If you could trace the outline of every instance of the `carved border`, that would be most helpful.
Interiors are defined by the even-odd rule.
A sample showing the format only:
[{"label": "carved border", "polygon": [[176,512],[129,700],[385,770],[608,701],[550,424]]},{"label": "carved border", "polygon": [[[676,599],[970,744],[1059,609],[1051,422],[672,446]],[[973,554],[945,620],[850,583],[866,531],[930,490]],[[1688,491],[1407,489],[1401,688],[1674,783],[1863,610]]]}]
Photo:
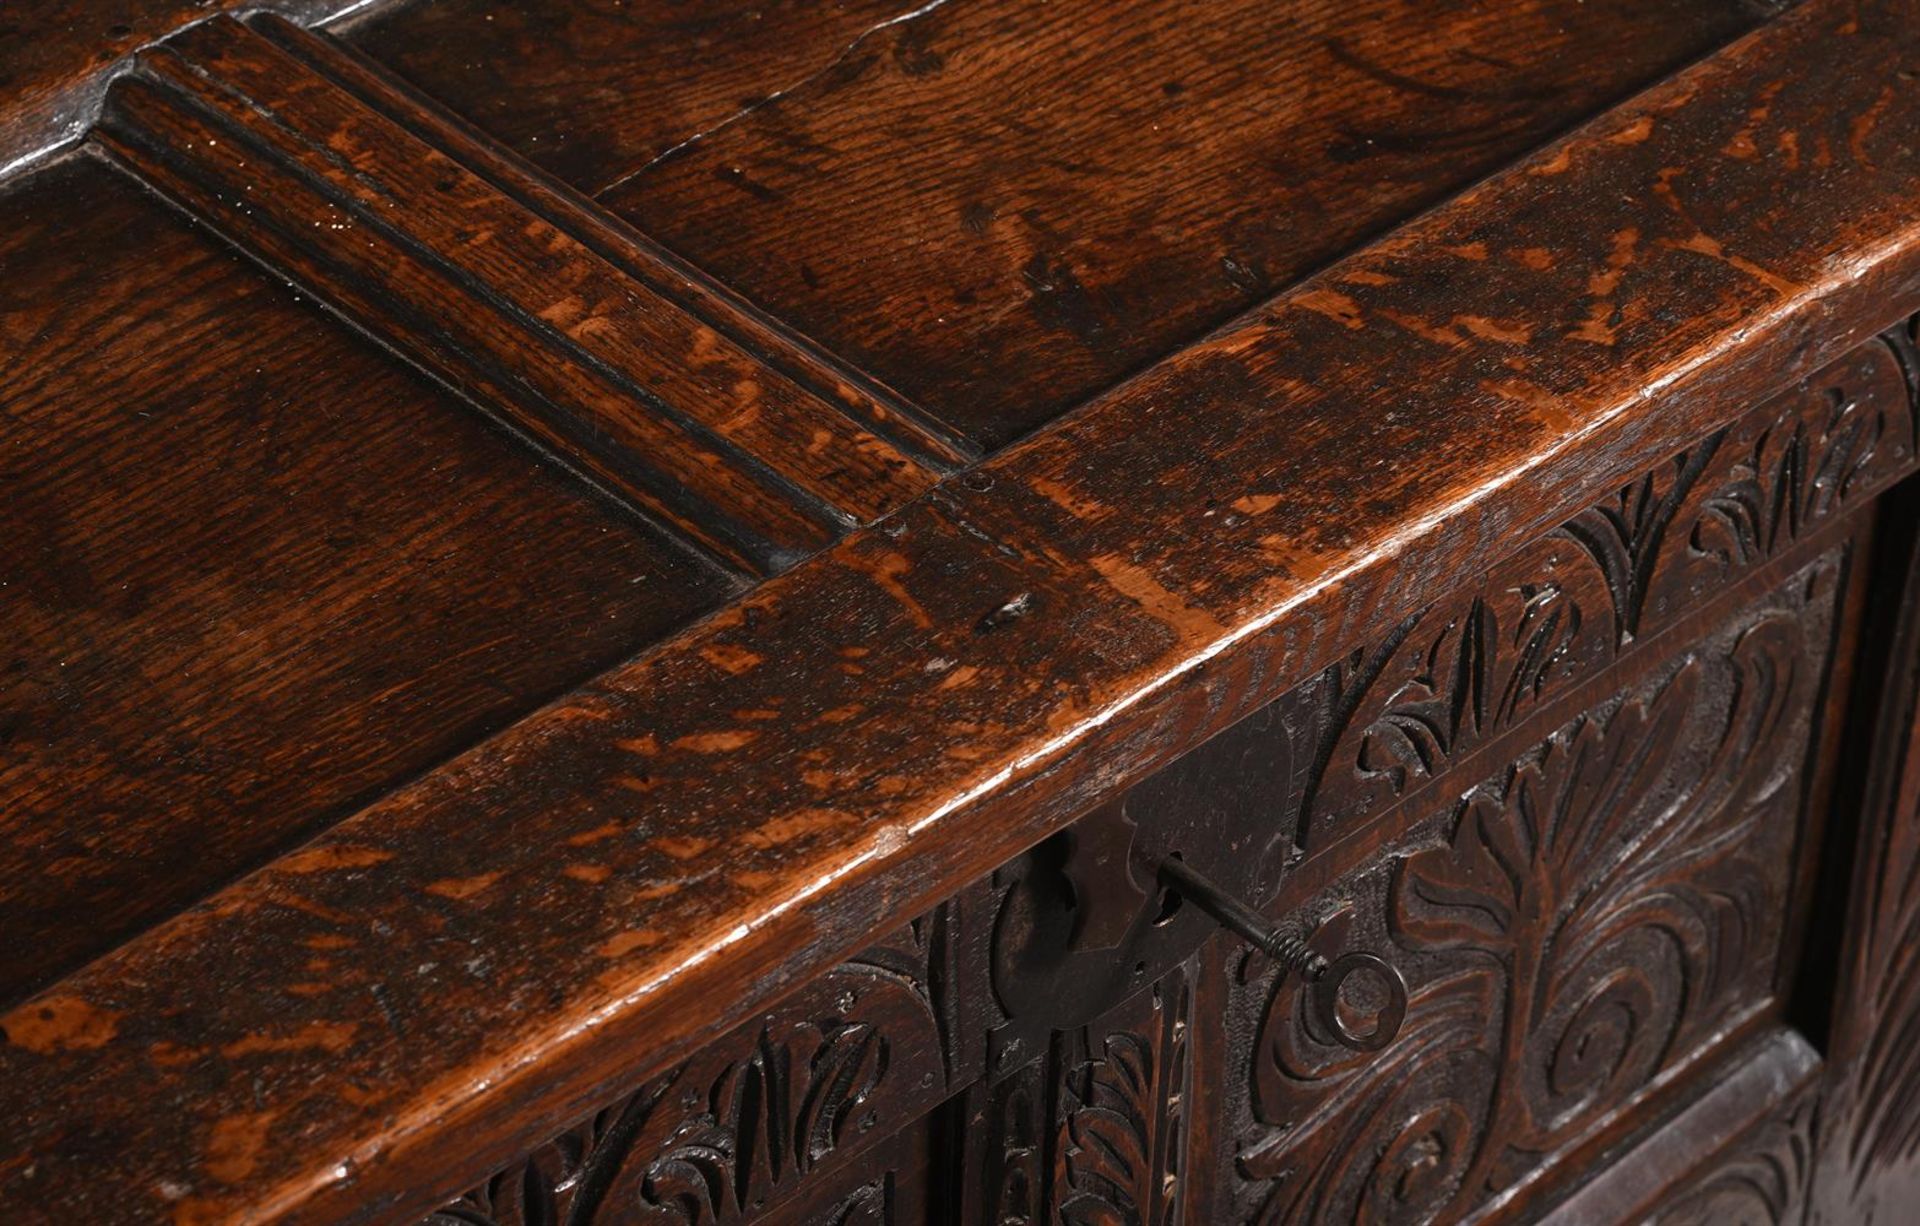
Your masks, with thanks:
[{"label": "carved border", "polygon": [[1376,646],[1357,651],[1322,675],[1328,711],[1300,807],[1295,840],[1305,850],[1347,833],[1429,785],[1547,702],[1599,673],[1636,644],[1676,622],[1705,597],[1753,571],[1904,474],[1914,462],[1917,420],[1908,378],[1916,357],[1910,327],[1892,329],[1641,477],[1495,568],[1467,598],[1449,597],[1404,620]]},{"label": "carved border", "polygon": [[1390,949],[1412,986],[1413,1003],[1398,1039],[1383,1052],[1357,1056],[1318,1034],[1297,984],[1250,955],[1230,1014],[1256,1013],[1259,1027],[1229,1047],[1227,1069],[1243,1069],[1236,1164],[1241,1212],[1272,1222],[1331,1220],[1362,1212],[1382,1222],[1452,1216],[1515,1194],[1551,1164],[1623,1122],[1667,1072],[1693,1061],[1773,1003],[1801,800],[1843,588],[1845,546],[1804,568],[1771,599],[1738,612],[1720,632],[1560,729],[1494,776],[1412,826],[1394,853],[1322,894],[1329,917],[1314,939],[1329,954],[1351,947]]},{"label": "carved border", "polygon": [[[965,1056],[956,909],[947,904],[839,966],[760,1021],[739,1028],[689,1062],[581,1122],[427,1217],[421,1226],[578,1226],[642,1215],[654,1220],[708,1226],[745,1221],[810,1190],[815,1170],[841,1170],[845,1161],[892,1138],[973,1076]],[[886,1201],[887,1186],[851,1190],[843,1206],[852,1222]]]}]

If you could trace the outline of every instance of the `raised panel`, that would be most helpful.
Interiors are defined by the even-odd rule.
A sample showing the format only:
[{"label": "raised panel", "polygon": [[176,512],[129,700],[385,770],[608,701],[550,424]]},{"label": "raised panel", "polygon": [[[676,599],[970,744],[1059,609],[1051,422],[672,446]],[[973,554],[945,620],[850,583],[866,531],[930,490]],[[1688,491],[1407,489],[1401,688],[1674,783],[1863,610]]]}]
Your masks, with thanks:
[{"label": "raised panel", "polygon": [[431,113],[340,47],[270,16],[245,24],[218,16],[141,55],[135,72],[115,83],[95,139],[159,190],[425,368],[655,517],[743,571],[778,570],[920,493],[937,475],[885,435],[946,455],[943,446],[659,260],[596,213],[530,179],[525,169]]},{"label": "raised panel", "polygon": [[1778,988],[1812,753],[1839,615],[1847,549],[1829,553],[1622,694],[1573,718],[1470,788],[1430,800],[1405,834],[1357,874],[1305,898],[1283,886],[1278,906],[1317,917],[1314,942],[1330,954],[1357,946],[1382,951],[1407,975],[1412,1002],[1396,1041],[1378,1054],[1353,1053],[1320,1033],[1298,982],[1250,953],[1234,962],[1223,1063],[1232,1157],[1222,1161],[1236,1215],[1262,1221],[1425,1221],[1517,1208],[1531,1189],[1566,1175],[1555,1166],[1644,1121],[1662,1087],[1779,1006]]},{"label": "raised panel", "polygon": [[[355,412],[405,512],[344,561],[427,569],[445,455],[491,449],[568,530],[522,540],[475,528],[453,590],[402,588],[393,623],[435,611],[422,631],[353,633],[385,649],[400,673],[347,753],[396,752],[345,822],[292,815],[267,871],[215,841],[197,895],[219,891],[2,1017],[17,1155],[0,1182],[53,1216],[215,1218],[418,1214],[592,1107],[606,1107],[475,1194],[526,1218],[615,1214],[885,1220],[910,1178],[880,1133],[916,1149],[925,1123],[968,1080],[1037,1090],[993,1186],[1040,1217],[1175,1219],[1198,1211],[1183,1154],[1194,1134],[1198,1020],[1234,1019],[1236,1043],[1281,1045],[1262,1009],[1207,1009],[1170,939],[1146,958],[1117,960],[1121,977],[1155,984],[1050,1024],[1036,1082],[973,1044],[995,1020],[953,1018],[935,972],[938,922],[828,970],[902,917],[977,879],[1364,641],[1420,602],[1478,579],[1613,474],[1627,473],[1725,422],[1762,388],[1862,339],[1913,286],[1909,96],[1881,91],[1912,51],[1892,12],[1816,4],[1128,383],[1050,433],[937,489],[934,468],[862,506],[820,507],[784,488],[797,474],[744,440],[770,425],[723,395],[699,401],[738,445],[682,456],[650,397],[606,385],[634,380],[707,316],[620,262],[643,251],[649,275],[699,277],[437,114],[332,45],[268,23],[211,20],[120,85],[92,156],[105,156],[377,339],[339,330],[310,300],[292,314],[355,357],[284,358],[234,321],[257,314],[250,299],[184,330],[220,371],[273,372],[255,409],[276,425],[394,380],[448,411]],[[1593,571],[1533,592],[1474,594],[1393,639],[1373,714],[1373,679],[1348,687],[1323,675],[1300,721],[1332,690],[1363,704],[1329,737],[1255,746],[1285,776],[1287,804],[1215,845],[1233,869],[1306,902],[1328,941],[1407,953],[1424,1010],[1455,995],[1495,1015],[1479,1034],[1489,1092],[1463,1063],[1389,1084],[1416,1095],[1439,1084],[1410,1133],[1385,1145],[1394,1208],[1450,1194],[1497,1212],[1644,1119],[1664,1079],[1767,1021],[1822,656],[1754,623],[1719,657],[1699,646],[1729,615],[1779,612],[1781,585],[1819,554],[1850,562],[1845,510],[1912,465],[1857,396],[1809,403],[1778,434],[1714,435],[1521,568]],[[613,449],[642,475],[616,493],[700,484],[681,529],[743,572],[832,544],[816,564],[654,651],[599,637],[567,601],[627,579],[607,536],[689,562],[716,600],[738,590],[673,543],[418,385],[378,343],[502,414],[603,483],[593,423],[635,426]],[[822,75],[727,112],[713,131],[655,166],[692,175],[734,139],[815,140],[775,116],[819,87],[864,91],[863,56],[884,44],[881,103],[841,96],[818,117],[911,114],[947,51],[925,36],[1015,6],[938,2],[862,24]],[[1284,1145],[1288,1092],[1240,1070],[1257,1117],[1231,1177],[1207,1181],[1270,1206],[1305,1187],[1348,1194],[1348,1173],[1382,1155],[1328,1141],[1366,1111],[1310,1111]],[[463,652],[490,629],[585,667],[628,658],[456,762],[486,725],[419,749],[497,680]],[[334,467],[291,492],[237,447],[180,477],[175,502],[225,549],[242,486],[289,497],[314,524],[361,492],[352,430],[299,445]],[[974,75],[1078,101],[1103,124],[1140,69],[1157,71],[1219,33],[1167,22],[1174,54],[1075,42],[1055,75],[1017,70]],[[1086,278],[1057,270],[1099,234],[1047,239],[1021,289],[984,312],[991,323],[1106,336]],[[236,549],[267,628],[330,629],[344,601],[321,568]],[[391,662],[323,648],[238,714],[276,744],[335,746],[334,705],[275,724],[284,690]],[[1297,842],[1301,774],[1332,766],[1382,788]],[[73,311],[106,362],[81,364],[94,388],[154,374],[113,318]],[[1232,104],[1287,80],[1285,58],[1249,56],[1273,78],[1194,93],[1204,125],[1267,140]],[[1091,921],[1096,953],[1164,905],[1146,875]],[[1616,58],[1557,55],[1565,31],[1550,21],[1526,43],[1558,68],[1611,70],[1661,41],[1632,39]],[[1558,908],[1599,912],[1591,953],[1558,976]],[[1095,206],[1181,171],[1112,141],[1121,171]],[[1878,352],[1868,397],[1903,409],[1905,341]],[[807,401],[804,421],[903,402],[869,380],[833,403]],[[1276,1169],[1293,1144],[1335,1153],[1340,1170],[1309,1183]],[[1148,345],[1197,324],[1159,311],[1108,331]],[[1613,613],[1569,650],[1568,593]],[[730,338],[789,335],[739,304]],[[753,529],[701,536],[707,514],[753,513]],[[1048,394],[1015,343],[990,359]],[[284,782],[325,786],[328,763],[292,762]],[[503,720],[544,692],[503,681]],[[1650,26],[1672,29],[1703,8],[1660,6]],[[1335,61],[1395,94],[1380,62]],[[1463,112],[1499,111],[1510,98],[1451,97]],[[180,448],[153,448],[138,472],[159,471]],[[781,433],[781,454],[808,453],[805,431]]]},{"label": "raised panel", "polygon": [[783,0],[747,5],[707,1],[665,4],[552,3],[545,0],[440,0],[379,6],[344,24],[348,38],[405,78],[446,101],[481,130],[584,191],[592,191],[808,74],[867,31],[916,6],[904,0]]}]

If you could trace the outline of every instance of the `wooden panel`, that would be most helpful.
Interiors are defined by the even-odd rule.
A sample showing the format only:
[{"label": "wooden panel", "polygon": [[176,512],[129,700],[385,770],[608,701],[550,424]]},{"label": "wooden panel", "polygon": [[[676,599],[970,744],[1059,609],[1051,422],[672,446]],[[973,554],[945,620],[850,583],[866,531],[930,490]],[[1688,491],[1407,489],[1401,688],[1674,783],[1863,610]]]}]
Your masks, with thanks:
[{"label": "wooden panel", "polygon": [[[273,266],[293,276],[458,387],[473,389],[512,422],[738,567],[776,570],[926,489],[935,475],[842,411],[763,363],[733,338],[646,286],[531,207],[345,88],[380,89],[324,45],[281,21],[262,24],[270,38],[223,17],[194,28],[142,59],[142,73],[116,85],[102,138],[110,149]],[[306,61],[327,65],[345,82],[323,75]]]},{"label": "wooden panel", "polygon": [[1819,372],[1738,423],[1720,430],[1503,562],[1464,604],[1450,596],[1404,621],[1377,644],[1356,650],[1323,678],[1328,708],[1299,826],[1301,845],[1312,849],[1392,815],[1391,808],[1540,708],[1594,675],[1625,650],[1675,624],[1707,595],[1757,568],[1913,465],[1915,420],[1906,373],[1917,365],[1909,337],[1897,331]]},{"label": "wooden panel", "polygon": [[427,92],[445,101],[477,127],[561,178],[588,192],[806,77],[868,31],[908,15],[926,0],[784,0],[743,4],[712,0],[618,4],[521,0],[438,0],[382,6],[347,26],[351,41]]},{"label": "wooden panel", "polygon": [[1876,669],[1870,656],[1863,680],[1879,685],[1874,703],[1862,707],[1868,721],[1856,735],[1862,751],[1853,758],[1861,786],[1843,793],[1857,805],[1858,830],[1853,859],[1835,879],[1849,882],[1843,931],[1828,916],[1827,939],[1842,942],[1831,983],[1830,1024],[1829,1058],[1833,1069],[1823,1100],[1812,1222],[1835,1224],[1906,1220],[1920,1204],[1920,968],[1920,543],[1920,521],[1910,488],[1893,504],[1879,585],[1872,594],[1886,634]]},{"label": "wooden panel", "polygon": [[767,1015],[744,1025],[677,1069],[600,1111],[428,1217],[425,1226],[476,1223],[528,1226],[679,1222],[718,1226],[757,1220],[914,1221],[909,1205],[926,1191],[930,1110],[978,1073],[975,1008],[982,996],[978,959],[970,958],[959,906],[949,904],[836,968]]},{"label": "wooden panel", "polygon": [[[1892,333],[1629,484],[1518,553],[1469,589],[1450,594],[1344,661],[1047,841],[1093,851],[1113,842],[1092,828],[1113,825],[1113,814],[1164,853],[1170,839],[1187,838],[1188,853],[1211,852],[1205,872],[1237,897],[1265,898],[1283,883],[1294,904],[1591,701],[1598,685],[1614,685],[1605,669],[1641,670],[1739,605],[1759,597],[1836,532],[1848,531],[1840,512],[1858,508],[1857,493],[1912,465],[1904,334]],[[1128,929],[1128,938],[1107,951],[1076,948],[1045,987],[1045,1013],[1070,1013],[1132,967],[1158,973],[1168,952],[1139,937],[1139,915],[1154,922],[1147,937],[1171,935],[1184,911],[1158,917],[1152,891],[1124,869],[1103,875],[1075,874],[1067,914],[1077,945],[1102,943],[1093,938],[1098,908],[1109,932]],[[1294,852],[1295,819],[1332,793],[1354,797],[1304,861]],[[974,1164],[980,1183],[1018,1189],[1033,1182],[991,1144]],[[1227,1102],[1235,1088],[1219,1085],[1245,1074],[1202,1065],[1206,1103]],[[1196,1153],[1232,1152],[1206,1116],[1194,1121]],[[1203,1173],[1196,1189],[1195,1221],[1231,1215],[1206,1198],[1215,1191]],[[1013,1103],[990,1118],[1009,1139],[996,1143],[1024,1149]],[[1786,914],[1783,857],[1770,864],[1777,910]],[[1123,865],[1143,862],[1137,833],[1129,856],[1122,829],[1115,856]],[[1841,678],[1817,688],[1819,699],[1845,693]],[[1582,786],[1598,786],[1604,767],[1592,767]],[[1822,794],[1823,775],[1797,786]]]},{"label": "wooden panel", "polygon": [[[702,1144],[700,1121],[677,1114],[670,1099],[632,1098],[562,1136],[538,1154],[423,1219],[418,1226],[706,1226],[735,1226],[750,1222],[781,1226],[914,1226],[946,1222],[940,1182],[945,1154],[938,1146],[937,1114],[921,1118],[862,1151],[854,1164],[833,1161],[789,1172],[784,1196],[769,1203],[756,1200],[742,1211],[731,1179],[736,1155],[728,1149]],[[609,1175],[615,1156],[660,1138],[662,1124],[674,1124],[684,1144],[632,1158],[645,1164],[642,1177]],[[762,1098],[752,1105],[763,1112],[769,1106]],[[746,1196],[765,1191],[755,1184]],[[614,1177],[613,1186],[594,1181]],[[757,1064],[747,1075],[760,1076]]]},{"label": "wooden panel", "polygon": [[265,7],[314,21],[353,6],[356,0],[271,0],[263,6],[247,0],[101,0],[77,4],[67,0],[11,0],[0,14],[0,171],[77,134],[97,106],[110,74],[130,52],[216,10]]},{"label": "wooden panel", "polygon": [[[913,915],[1396,624],[1422,603],[1881,330],[1920,297],[1920,155],[1908,140],[1920,93],[1906,77],[1920,34],[1907,3],[1810,0],[1738,45],[1280,297],[1271,310],[1189,349],[1118,393],[932,493],[335,828],[313,846],[377,864],[300,874],[270,865],[191,913],[75,973],[39,1001],[92,1047],[0,1047],[0,1109],[16,1120],[33,1179],[0,1168],[0,1195],[35,1197],[57,1216],[163,1211],[162,1187],[210,1215],[239,1208],[326,1221],[358,1205],[453,1194],[591,1104],[585,1093],[644,1065],[664,1069]],[[283,1032],[280,986],[300,982],[284,950],[344,937],[336,994],[301,1005],[300,1020],[353,1027],[353,1046],[335,1055],[260,1046]],[[393,951],[454,938],[487,955],[488,978],[373,998],[368,987],[407,981]],[[1526,339],[1417,340],[1386,312],[1419,320],[1520,319]],[[447,904],[431,885],[492,872],[522,884]],[[115,1139],[114,1164],[60,1161],[74,1133]],[[1801,158],[1744,156],[1762,98],[1764,148],[1795,132]],[[671,938],[654,946],[608,946],[638,912]],[[1610,346],[1580,335],[1599,297],[1620,310]],[[246,994],[202,981],[209,942]],[[252,1160],[244,1188],[218,1176],[237,1141]],[[343,1082],[391,1095],[379,1111],[339,1097]],[[1617,268],[1616,235],[1638,231],[1631,263]],[[146,1054],[163,1041],[180,1057],[161,1067]],[[289,890],[325,911],[280,906]],[[174,1104],[161,1127],[143,1102]],[[219,1049],[252,1040],[244,1062]]]},{"label": "wooden panel", "polygon": [[[1439,6],[1403,0],[1114,4],[1106,0],[996,0],[992,3],[928,4],[816,61],[798,83],[682,140],[661,157],[629,160],[599,198],[622,215],[992,449],[1040,424],[1595,110],[1751,26],[1761,9],[1724,0],[1680,6],[1656,0],[1591,5],[1571,0]],[[480,94],[410,50],[410,61],[457,110],[497,108],[498,90]],[[1437,334],[1511,332],[1498,316],[1427,324]],[[597,57],[655,55],[642,43],[596,47]],[[604,160],[576,182],[608,183]],[[593,123],[556,124],[570,135]]]},{"label": "wooden panel", "polygon": [[90,158],[76,157],[0,196],[0,337],[0,495],[9,524],[0,553],[0,929],[10,934],[0,998],[17,997],[184,905],[719,600],[730,590],[719,574],[597,498],[553,478],[518,447],[184,225],[137,187]]},{"label": "wooden panel", "polygon": [[1582,1158],[1659,1117],[1660,1096],[1762,1017],[1777,1017],[1800,845],[1810,836],[1807,792],[1839,629],[1846,551],[1838,548],[1792,576],[1785,585],[1625,691],[1574,718],[1477,785],[1426,801],[1423,812],[1354,874],[1317,893],[1312,875],[1287,879],[1274,910],[1314,917],[1313,943],[1331,957],[1353,947],[1382,953],[1406,975],[1412,999],[1397,1039],[1378,1054],[1357,1054],[1333,1042],[1310,1013],[1300,981],[1247,951],[1232,966],[1224,1056],[1229,1151],[1215,1160],[1234,1217],[1276,1222],[1455,1220],[1468,1213],[1523,1217],[1542,1188],[1582,1172]]}]

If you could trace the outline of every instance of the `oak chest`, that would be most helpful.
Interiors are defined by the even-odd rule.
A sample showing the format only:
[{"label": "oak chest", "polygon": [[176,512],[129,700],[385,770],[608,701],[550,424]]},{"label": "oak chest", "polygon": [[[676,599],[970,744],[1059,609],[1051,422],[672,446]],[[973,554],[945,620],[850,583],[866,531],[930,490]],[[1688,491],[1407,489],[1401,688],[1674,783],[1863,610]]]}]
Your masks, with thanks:
[{"label": "oak chest", "polygon": [[1262,0],[468,0],[24,2],[0,16],[0,1210],[6,1222],[332,1222],[499,1226],[659,1223],[1905,1222],[1920,1208],[1920,366],[1920,11],[1911,0]]}]

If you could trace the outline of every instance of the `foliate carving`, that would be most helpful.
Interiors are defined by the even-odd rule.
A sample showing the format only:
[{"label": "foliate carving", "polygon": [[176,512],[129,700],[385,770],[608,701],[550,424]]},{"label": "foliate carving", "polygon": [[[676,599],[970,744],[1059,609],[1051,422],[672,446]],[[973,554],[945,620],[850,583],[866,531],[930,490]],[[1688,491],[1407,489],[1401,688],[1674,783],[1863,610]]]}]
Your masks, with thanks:
[{"label": "foliate carving", "polygon": [[1902,1221],[1920,1201],[1920,984],[1920,544],[1908,544],[1900,595],[1874,596],[1894,618],[1879,679],[1882,683],[1857,804],[1861,819],[1849,900],[1847,937],[1838,975],[1829,1056],[1833,1066],[1825,1101],[1811,1223],[1834,1224]]},{"label": "foliate carving", "polygon": [[1237,1161],[1243,1210],[1263,1222],[1422,1221],[1454,1216],[1513,1188],[1637,1100],[1665,1070],[1711,1046],[1727,1025],[1772,997],[1802,787],[1842,570],[1837,550],[1633,691],[1568,723],[1496,775],[1420,823],[1395,855],[1339,888],[1345,899],[1314,938],[1324,950],[1388,944],[1412,987],[1412,1002],[1397,1041],[1373,1056],[1357,1055],[1320,1034],[1297,981],[1251,963],[1236,998],[1260,1017],[1249,1051],[1247,1113]]},{"label": "foliate carving", "polygon": [[1441,774],[1478,745],[1535,708],[1543,696],[1604,665],[1616,649],[1605,619],[1606,585],[1576,543],[1558,535],[1538,543],[1497,570],[1481,591],[1454,609],[1437,605],[1401,623],[1381,644],[1333,667],[1328,680],[1334,703],[1323,737],[1321,764],[1308,794],[1300,831],[1303,846],[1329,830],[1349,826]]},{"label": "foliate carving", "polygon": [[1729,429],[1722,430],[1675,459],[1669,470],[1648,474],[1607,502],[1571,520],[1562,530],[1581,542],[1607,577],[1620,641],[1646,636],[1695,603],[1700,595],[1768,559],[1912,465],[1914,413],[1900,356],[1907,343],[1896,333],[1857,349]]},{"label": "foliate carving", "polygon": [[970,1179],[976,1169],[984,1208],[976,1220],[996,1226],[1032,1226],[1045,1220],[1042,1199],[1047,1189],[1046,1164],[1049,1101],[1048,1060],[1035,1060],[981,1091],[987,1096],[984,1127],[979,1134],[979,1152]]},{"label": "foliate carving", "polygon": [[1298,828],[1301,846],[1353,825],[1419,788],[1572,683],[1597,674],[1628,645],[1668,625],[1700,599],[1776,555],[1819,525],[1909,470],[1914,461],[1914,414],[1901,359],[1911,343],[1895,333],[1863,346],[1760,409],[1636,480],[1498,567],[1468,596],[1434,605],[1405,621],[1373,649],[1359,651],[1329,671],[1330,710]]},{"label": "foliate carving", "polygon": [[1137,1221],[1145,1216],[1140,1197],[1154,1182],[1152,1141],[1157,1107],[1154,1051],[1151,1037],[1127,1032],[1105,1034],[1100,1052],[1072,1072],[1062,1085],[1066,1096],[1060,1128],[1061,1177],[1058,1192],[1059,1217],[1069,1221]]},{"label": "foliate carving", "polygon": [[[820,978],[777,1011],[733,1032],[656,1084],[569,1131],[428,1219],[432,1226],[584,1226],[589,1222],[638,1221],[706,1226],[742,1221],[786,1199],[812,1171],[884,1139],[945,1098],[957,1069],[952,917],[945,906]],[[844,1206],[848,1221],[868,1220],[857,1193]]]},{"label": "foliate carving", "polygon": [[1056,1156],[1049,1220],[1067,1226],[1147,1225],[1178,1222],[1187,1083],[1190,991],[1185,972],[1176,972],[1099,1022],[1062,1039],[1066,1052],[1058,1081],[1054,1149]]},{"label": "foliate carving", "polygon": [[689,1092],[680,1104],[687,1112],[646,1166],[638,1187],[638,1202],[690,1225],[741,1220],[841,1148],[850,1136],[871,1132],[879,1122],[878,1095],[890,1064],[902,1054],[873,1023],[835,1020],[803,1023],[761,1033],[750,1056],[726,1063],[700,1094]]},{"label": "foliate carving", "polygon": [[676,1078],[670,1075],[553,1139],[517,1164],[501,1172],[426,1219],[422,1226],[549,1226],[592,1221],[609,1180],[627,1158],[637,1131],[645,1124]]}]

